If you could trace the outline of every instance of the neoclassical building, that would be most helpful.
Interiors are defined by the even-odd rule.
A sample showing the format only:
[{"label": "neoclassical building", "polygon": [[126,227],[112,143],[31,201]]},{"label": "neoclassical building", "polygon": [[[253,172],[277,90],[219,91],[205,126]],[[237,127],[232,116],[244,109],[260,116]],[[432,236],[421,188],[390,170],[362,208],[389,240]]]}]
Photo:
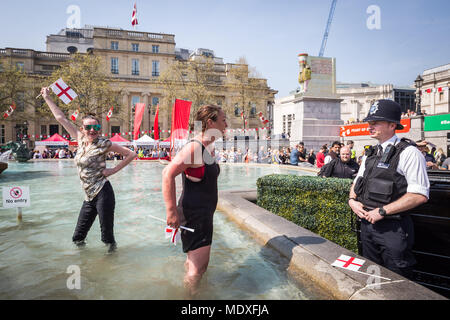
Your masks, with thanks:
[{"label": "neoclassical building", "polygon": [[[145,103],[146,108],[141,126],[141,131],[149,131],[153,129],[156,106],[166,94],[165,88],[160,79],[161,74],[172,64],[177,61],[183,61],[187,63],[206,57],[214,58],[214,80],[211,84],[216,103],[236,112],[229,113],[229,128],[242,128],[243,123],[237,105],[232,104],[237,93],[227,85],[231,70],[236,64],[224,63],[222,58],[216,57],[213,50],[205,49],[197,49],[193,51],[176,47],[175,36],[171,34],[155,33],[109,28],[87,26],[81,29],[63,29],[57,34],[48,35],[46,42],[46,53],[28,49],[5,48],[0,50],[0,59],[8,60],[25,71],[29,76],[38,75],[50,75],[61,63],[70,59],[73,52],[90,53],[101,57],[107,74],[111,77],[112,83],[122,89],[121,103],[123,108],[121,113],[115,113],[109,122],[102,116],[102,131],[106,133],[132,132],[133,108],[136,103]],[[19,134],[25,133],[31,142],[56,133],[65,134],[64,129],[53,119],[15,120],[14,114],[6,120],[1,120],[0,143],[18,139]],[[270,120],[272,103],[277,92],[269,87],[266,79],[252,79],[252,85],[259,99],[254,100],[249,118],[248,128],[257,128],[261,126],[257,113],[262,112],[266,118]],[[159,126],[162,131],[162,138],[169,136],[170,122],[168,111],[164,110],[159,116]],[[33,112],[33,104],[19,107],[16,112],[26,111]]]},{"label": "neoclassical building", "polygon": [[450,96],[449,92],[450,84],[450,63],[445,65],[425,70],[422,75],[423,80],[423,84],[421,88],[421,109],[429,115],[450,113]]},{"label": "neoclassical building", "polygon": [[366,117],[371,106],[376,100],[383,99],[389,99],[398,102],[402,107],[402,112],[407,112],[407,110],[415,110],[415,88],[409,88],[395,87],[391,84],[378,85],[370,83],[337,83],[336,90],[342,100],[341,105],[341,118],[345,123],[352,122],[359,122]]}]

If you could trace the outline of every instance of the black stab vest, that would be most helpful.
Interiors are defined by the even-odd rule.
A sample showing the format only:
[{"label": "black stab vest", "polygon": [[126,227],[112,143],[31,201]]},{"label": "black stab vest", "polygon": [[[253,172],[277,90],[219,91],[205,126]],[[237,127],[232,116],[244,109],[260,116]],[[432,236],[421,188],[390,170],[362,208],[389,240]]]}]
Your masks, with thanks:
[{"label": "black stab vest", "polygon": [[[388,204],[398,199],[406,193],[408,184],[405,177],[397,172],[398,165],[401,152],[407,147],[415,144],[410,140],[403,137],[397,145],[392,145],[392,150],[384,163],[382,160],[383,155],[377,155],[377,149],[373,146],[366,150],[367,157],[365,163],[365,170],[362,178],[360,177],[356,182],[354,190],[357,195],[357,200],[363,203],[363,205],[369,209],[377,208]],[[385,150],[383,154],[387,152]]]}]

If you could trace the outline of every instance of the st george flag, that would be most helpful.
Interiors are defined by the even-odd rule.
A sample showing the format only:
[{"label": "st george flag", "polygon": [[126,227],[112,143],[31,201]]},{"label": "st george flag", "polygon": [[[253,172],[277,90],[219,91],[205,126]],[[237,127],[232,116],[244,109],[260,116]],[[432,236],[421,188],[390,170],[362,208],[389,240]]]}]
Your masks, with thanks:
[{"label": "st george flag", "polygon": [[15,104],[13,103],[14,104],[10,105],[8,109],[4,112],[3,117],[5,119],[9,117],[14,111],[16,108]]},{"label": "st george flag", "polygon": [[106,116],[106,120],[109,121],[112,116],[113,112],[113,107],[111,107],[108,112]]},{"label": "st george flag", "polygon": [[169,226],[166,226],[165,231],[165,237],[166,239],[170,238],[171,244],[172,242],[175,246],[182,236],[181,235],[179,228],[173,228]]},{"label": "st george flag", "polygon": [[61,78],[51,85],[51,87],[52,91],[66,104],[68,104],[74,99],[78,96],[77,95]]},{"label": "st george flag", "polygon": [[71,119],[74,121],[78,118],[79,112],[79,110],[77,110],[71,115]]},{"label": "st george flag", "polygon": [[136,3],[134,4],[134,8],[133,10],[131,23],[134,28],[137,24],[138,26],[137,13]]},{"label": "st george flag", "polygon": [[365,261],[365,260],[360,259],[352,257],[345,255],[341,255],[337,260],[332,263],[332,266],[343,268],[348,270],[357,271],[361,268]]}]

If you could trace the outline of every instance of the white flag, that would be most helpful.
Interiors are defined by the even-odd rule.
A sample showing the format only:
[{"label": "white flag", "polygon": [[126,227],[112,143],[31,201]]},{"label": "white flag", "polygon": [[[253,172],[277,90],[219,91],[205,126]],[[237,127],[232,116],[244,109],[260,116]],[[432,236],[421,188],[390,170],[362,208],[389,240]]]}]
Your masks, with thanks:
[{"label": "white flag", "polygon": [[352,257],[345,255],[341,255],[337,260],[332,263],[332,266],[343,268],[348,270],[357,271],[361,268],[365,261],[365,260],[360,259]]},{"label": "white flag", "polygon": [[77,109],[71,116],[71,119],[74,121],[78,118],[79,112]]},{"label": "white flag", "polygon": [[74,99],[77,97],[77,94],[60,78],[53,84],[51,86],[52,91],[66,104],[68,104]]},{"label": "white flag", "polygon": [[106,120],[109,121],[112,116],[113,112],[113,107],[111,107],[108,112],[106,116]]},{"label": "white flag", "polygon": [[169,226],[166,226],[165,231],[165,237],[166,239],[170,238],[170,240],[175,246],[180,240],[181,236],[179,228],[176,228],[176,229]]},{"label": "white flag", "polygon": [[4,112],[3,117],[5,119],[9,117],[14,111],[16,108],[15,104],[13,103],[14,104],[10,105],[8,109]]}]

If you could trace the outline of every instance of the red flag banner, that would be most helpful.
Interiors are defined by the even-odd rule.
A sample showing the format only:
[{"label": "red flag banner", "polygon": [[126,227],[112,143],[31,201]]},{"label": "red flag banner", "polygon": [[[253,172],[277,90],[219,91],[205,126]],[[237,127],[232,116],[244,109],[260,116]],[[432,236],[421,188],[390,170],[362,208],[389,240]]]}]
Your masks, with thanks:
[{"label": "red flag banner", "polygon": [[[343,137],[356,136],[360,136],[369,135],[368,127],[368,123],[362,123],[358,124],[342,126],[341,125],[340,132],[340,136]],[[409,119],[402,119],[400,120],[401,124],[405,127],[401,130],[396,130],[396,133],[405,133],[410,131],[411,125],[411,119],[407,118]]]},{"label": "red flag banner", "polygon": [[137,14],[137,9],[136,4],[135,2],[133,11],[132,16],[132,22],[131,20],[132,26],[134,26],[138,25]]},{"label": "red flag banner", "polygon": [[113,107],[111,107],[108,112],[106,116],[106,120],[109,121],[112,116],[113,112]]},{"label": "red flag banner", "polygon": [[14,104],[10,105],[8,109],[4,112],[3,117],[5,119],[9,117],[14,111],[16,108],[15,104],[13,103]]},{"label": "red flag banner", "polygon": [[158,121],[159,111],[159,103],[157,106],[154,122],[154,138],[155,140],[159,140],[159,125]]},{"label": "red flag banner", "polygon": [[71,115],[71,119],[74,121],[78,118],[79,112],[79,110],[77,110]]},{"label": "red flag banner", "polygon": [[137,140],[139,137],[140,126],[141,124],[145,108],[145,104],[143,103],[137,103],[135,106],[135,113],[134,130],[133,132],[134,136],[134,140]]},{"label": "red flag banner", "polygon": [[173,108],[172,115],[171,134],[170,138],[171,146],[171,151],[175,145],[176,140],[187,140],[189,133],[188,128],[189,124],[190,110],[192,102],[183,100],[176,99]]}]

